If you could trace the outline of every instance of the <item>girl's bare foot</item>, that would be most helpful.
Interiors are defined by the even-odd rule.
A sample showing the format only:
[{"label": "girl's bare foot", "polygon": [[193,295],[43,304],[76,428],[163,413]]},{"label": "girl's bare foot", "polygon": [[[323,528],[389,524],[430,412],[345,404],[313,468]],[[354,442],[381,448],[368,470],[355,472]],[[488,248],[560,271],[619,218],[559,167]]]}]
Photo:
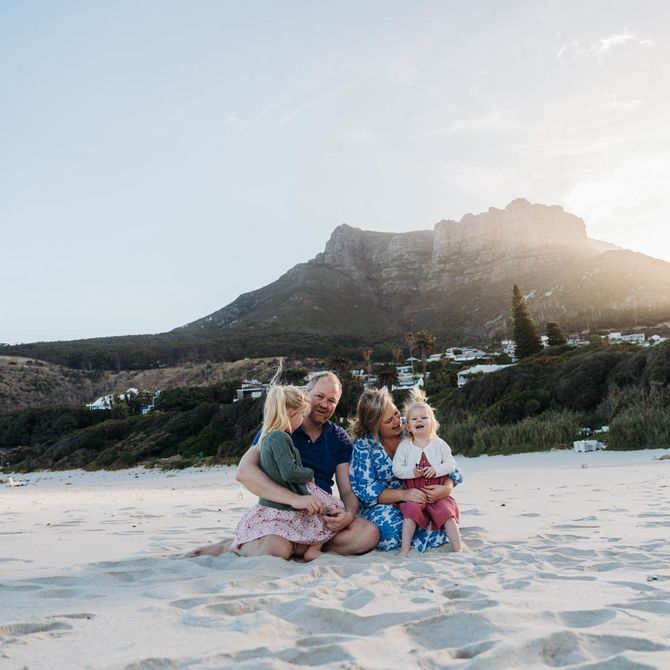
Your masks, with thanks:
[{"label": "girl's bare foot", "polygon": [[232,550],[232,539],[227,539],[219,542],[199,547],[194,550],[189,554],[191,557],[204,556],[217,556]]},{"label": "girl's bare foot", "polygon": [[309,562],[321,556],[323,553],[321,550],[321,545],[314,545],[308,547],[304,553],[303,558],[304,562]]}]

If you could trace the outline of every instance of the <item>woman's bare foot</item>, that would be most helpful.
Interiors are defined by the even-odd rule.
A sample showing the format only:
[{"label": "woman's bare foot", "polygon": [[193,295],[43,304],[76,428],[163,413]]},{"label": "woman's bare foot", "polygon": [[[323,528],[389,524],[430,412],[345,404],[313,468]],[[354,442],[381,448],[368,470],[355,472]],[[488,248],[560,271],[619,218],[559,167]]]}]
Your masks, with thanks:
[{"label": "woman's bare foot", "polygon": [[190,552],[189,556],[193,557],[202,556],[217,556],[223,553],[232,551],[232,547],[233,539],[226,539],[219,542],[199,547]]},{"label": "woman's bare foot", "polygon": [[401,547],[399,554],[401,557],[405,557],[408,556],[411,550],[411,546],[406,548]]}]

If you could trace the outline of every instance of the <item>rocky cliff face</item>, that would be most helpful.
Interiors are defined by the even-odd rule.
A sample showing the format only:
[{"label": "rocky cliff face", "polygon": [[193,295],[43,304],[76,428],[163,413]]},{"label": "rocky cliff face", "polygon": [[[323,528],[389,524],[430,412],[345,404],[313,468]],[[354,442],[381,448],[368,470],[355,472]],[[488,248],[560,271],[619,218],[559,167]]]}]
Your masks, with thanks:
[{"label": "rocky cliff face", "polygon": [[[333,232],[324,252],[310,262],[337,268],[357,281],[377,281],[385,294],[397,291],[410,292],[417,290],[450,290],[485,278],[500,280],[520,272],[559,265],[567,259],[594,256],[602,250],[602,244],[588,239],[583,220],[564,211],[561,207],[532,204],[523,199],[512,201],[504,210],[491,208],[484,214],[463,216],[462,221],[444,220],[436,224],[434,230],[393,234],[372,232],[341,225]],[[421,284],[412,288],[412,282]]]},{"label": "rocky cliff face", "polygon": [[670,265],[587,237],[584,221],[559,207],[534,204],[519,198],[502,210],[492,208],[481,214],[464,216],[460,221],[442,220],[431,230],[402,233],[373,232],[342,225],[334,230],[323,252],[307,263],[298,265],[270,285],[244,295],[220,311],[179,330],[223,328],[261,338],[261,330],[289,333],[311,333],[320,336],[372,342],[396,339],[409,329],[428,328],[447,342],[464,337],[484,339],[505,334],[513,283],[520,284],[541,325],[546,320],[559,320],[567,328],[626,326],[629,312],[642,306],[649,322],[670,316]]}]

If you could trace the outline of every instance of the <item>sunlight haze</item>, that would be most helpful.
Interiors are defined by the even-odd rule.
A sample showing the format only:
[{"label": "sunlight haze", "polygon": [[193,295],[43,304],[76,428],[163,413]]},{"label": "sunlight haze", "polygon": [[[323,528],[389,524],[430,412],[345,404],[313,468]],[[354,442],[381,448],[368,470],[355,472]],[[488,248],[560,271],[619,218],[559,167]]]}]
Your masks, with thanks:
[{"label": "sunlight haze", "polygon": [[10,2],[0,5],[0,75],[3,92],[0,113],[0,219],[2,240],[0,342],[25,342],[167,331],[209,314],[320,253],[336,225],[397,232],[432,228],[438,221],[505,206],[516,198],[561,206],[585,220],[587,235],[670,262],[667,183],[670,172],[670,5],[665,2],[320,2],[288,0],[284,2]]}]

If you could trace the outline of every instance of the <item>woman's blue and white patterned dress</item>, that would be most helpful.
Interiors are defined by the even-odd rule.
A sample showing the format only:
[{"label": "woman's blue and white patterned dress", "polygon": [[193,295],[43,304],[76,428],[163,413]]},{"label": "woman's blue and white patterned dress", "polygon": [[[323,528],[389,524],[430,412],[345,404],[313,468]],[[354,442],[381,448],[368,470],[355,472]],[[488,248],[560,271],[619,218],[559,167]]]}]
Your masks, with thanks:
[{"label": "woman's blue and white patterned dress", "polygon": [[[376,525],[380,533],[380,540],[377,549],[384,551],[396,550],[400,548],[403,517],[398,507],[393,504],[377,503],[379,495],[387,488],[402,489],[402,482],[392,474],[392,460],[381,444],[369,434],[355,440],[350,468],[350,477],[353,491],[361,502],[361,515]],[[417,528],[412,541],[414,548],[423,553],[426,549],[440,546],[448,541],[445,530],[433,531]],[[464,480],[458,469],[449,475],[457,485]]]}]

